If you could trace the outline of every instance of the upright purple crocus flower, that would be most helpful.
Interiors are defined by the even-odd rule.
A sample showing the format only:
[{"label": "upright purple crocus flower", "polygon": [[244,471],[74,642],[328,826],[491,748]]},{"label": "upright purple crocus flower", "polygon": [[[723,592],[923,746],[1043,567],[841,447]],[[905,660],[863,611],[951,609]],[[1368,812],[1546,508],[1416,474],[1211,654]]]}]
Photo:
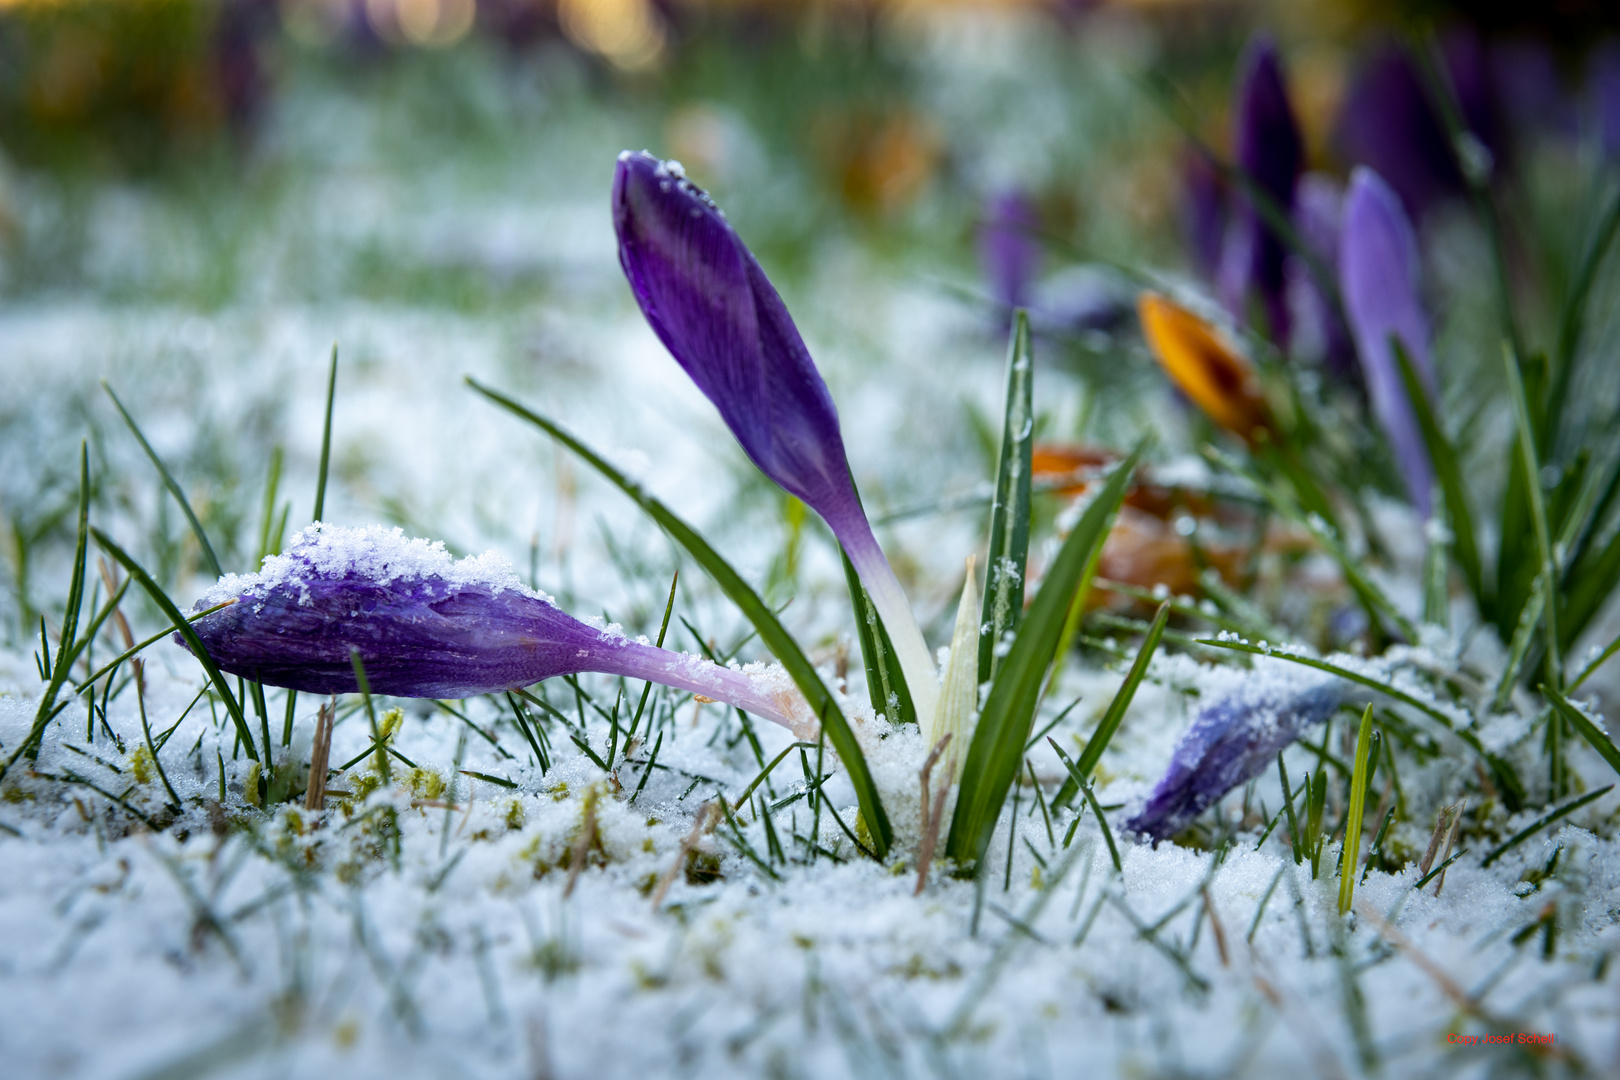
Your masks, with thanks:
[{"label": "upright purple crocus flower", "polygon": [[[1235,108],[1234,154],[1238,165],[1285,215],[1292,211],[1295,185],[1303,164],[1303,141],[1288,97],[1281,64],[1274,41],[1265,34],[1252,39],[1240,63],[1241,74]],[[1282,239],[1268,226],[1247,193],[1240,193],[1238,218],[1234,223],[1223,259],[1220,284],[1224,302],[1235,316],[1243,317],[1249,297],[1256,294],[1263,304],[1272,339],[1285,348],[1290,331],[1286,295],[1285,262],[1287,251]]]},{"label": "upright purple crocus flower", "polygon": [[1222,247],[1228,224],[1227,190],[1221,176],[1202,153],[1190,152],[1184,156],[1182,173],[1183,185],[1183,228],[1195,269],[1206,278],[1213,279],[1220,270]]},{"label": "upright purple crocus flower", "polygon": [[1041,246],[1036,238],[1039,222],[1036,209],[1021,191],[1004,191],[987,200],[978,238],[981,266],[995,302],[1008,317],[1013,309],[1028,306],[1031,286],[1039,270],[1042,256]]},{"label": "upright purple crocus flower", "polygon": [[1139,812],[1124,825],[1126,829],[1160,840],[1174,836],[1233,788],[1261,774],[1275,760],[1277,753],[1295,740],[1307,728],[1327,718],[1343,699],[1342,685],[1336,678],[1304,683],[1273,681],[1255,677],[1249,685],[1202,708],[1178,743],[1167,770]]},{"label": "upright purple crocus flower", "polygon": [[1341,292],[1361,363],[1371,407],[1390,442],[1413,504],[1424,518],[1429,515],[1433,472],[1397,363],[1392,341],[1398,340],[1432,398],[1436,381],[1430,351],[1428,322],[1419,300],[1419,255],[1412,229],[1395,192],[1373,171],[1361,166],[1353,172],[1344,212],[1339,271]]},{"label": "upright purple crocus flower", "polygon": [[621,264],[637,301],[658,337],[721,415],[748,456],[770,479],[817,511],[826,520],[855,567],[891,638],[919,715],[931,716],[939,691],[935,666],[899,583],[872,532],[854,488],[833,400],[778,293],[711,198],[687,180],[680,164],[626,151],[618,157],[612,201]]},{"label": "upright purple crocus flower", "polygon": [[[1315,268],[1306,265],[1303,259],[1295,258],[1290,261],[1291,276],[1296,284],[1296,313],[1314,331],[1324,368],[1335,378],[1348,382],[1357,373],[1354,347],[1348,331]],[[1342,223],[1343,189],[1337,181],[1327,175],[1312,172],[1301,177],[1297,190],[1294,220],[1299,236],[1318,261],[1318,266],[1331,274],[1338,263]]]},{"label": "upright purple crocus flower", "polygon": [[1587,79],[1591,120],[1599,146],[1604,155],[1611,160],[1620,159],[1620,39],[1611,39],[1595,49],[1588,61]]},{"label": "upright purple crocus flower", "polygon": [[194,623],[194,629],[217,665],[226,672],[271,685],[322,694],[357,691],[351,648],[358,649],[371,691],[399,697],[459,698],[520,688],[563,673],[597,672],[661,683],[731,704],[815,738],[816,722],[787,676],[778,670],[738,670],[627,638],[616,626],[590,626],[564,613],[545,595],[525,587],[504,558],[495,552],[454,561],[440,543],[404,538],[402,530],[375,526],[356,530],[317,523],[294,535],[286,553],[268,558],[257,574],[224,576],[199,602],[198,608],[236,601]]}]

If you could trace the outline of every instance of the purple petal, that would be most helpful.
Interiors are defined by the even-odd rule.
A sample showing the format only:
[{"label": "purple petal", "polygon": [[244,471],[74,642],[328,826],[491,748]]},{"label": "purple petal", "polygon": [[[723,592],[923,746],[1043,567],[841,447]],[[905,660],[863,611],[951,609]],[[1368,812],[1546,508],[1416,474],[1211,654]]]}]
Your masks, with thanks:
[{"label": "purple petal", "polygon": [[1300,690],[1257,678],[1243,692],[1218,700],[1201,710],[1178,743],[1169,767],[1138,814],[1126,823],[1124,828],[1160,840],[1174,836],[1233,788],[1261,774],[1273,762],[1278,752],[1295,740],[1308,727],[1324,720],[1342,701],[1341,683],[1332,678]]},{"label": "purple petal", "polygon": [[1345,204],[1339,275],[1344,304],[1360,359],[1373,412],[1389,439],[1413,504],[1425,518],[1429,513],[1433,476],[1429,458],[1409,402],[1390,339],[1398,339],[1432,398],[1435,382],[1427,320],[1419,300],[1419,255],[1412,229],[1394,191],[1375,173],[1363,167],[1355,169]]},{"label": "purple petal", "polygon": [[776,483],[807,503],[835,525],[858,510],[833,401],[783,303],[758,264],[710,198],[685,179],[678,163],[662,163],[647,153],[624,153],[618,159],[613,196],[613,212],[621,264],[640,306],[656,334],[721,415],[752,461]]},{"label": "purple petal", "polygon": [[594,628],[562,612],[548,597],[524,587],[505,560],[493,554],[454,562],[440,544],[405,539],[400,529],[350,529],[317,524],[296,534],[287,553],[269,558],[258,574],[224,576],[199,603],[199,609],[233,599],[235,603],[197,621],[193,627],[221,670],[271,685],[324,695],[357,691],[350,648],[358,649],[371,690],[381,695],[454,699],[519,688],[560,674],[599,672],[658,682],[712,697],[792,727],[797,723],[790,684],[781,679],[737,671],[626,638],[616,627]]},{"label": "purple petal", "polygon": [[1035,237],[1040,223],[1035,208],[1022,192],[1008,190],[987,201],[979,236],[979,248],[981,265],[996,302],[1005,311],[1028,306],[1030,287],[1038,272],[1043,250]]},{"label": "purple petal", "polygon": [[1588,61],[1588,83],[1589,105],[1599,144],[1604,154],[1611,159],[1620,158],[1620,39],[1611,39],[1597,48]]},{"label": "purple petal", "polygon": [[931,710],[937,691],[936,669],[897,580],[872,532],[853,487],[834,404],[787,310],[765,274],[711,199],[687,180],[678,162],[663,163],[646,152],[620,154],[615,175],[613,211],[621,264],[637,300],[655,333],[719,412],[747,454],[768,477],[821,514],[847,552],[891,636],[919,711]]},{"label": "purple petal", "polygon": [[[1250,42],[1240,63],[1241,75],[1235,109],[1234,154],[1239,165],[1285,214],[1292,209],[1295,185],[1303,164],[1303,143],[1288,94],[1275,43],[1263,33]],[[1236,315],[1243,315],[1248,295],[1257,293],[1264,304],[1272,338],[1285,346],[1289,331],[1284,263],[1288,252],[1281,238],[1267,226],[1246,194],[1239,197],[1243,210],[1233,239],[1237,273],[1229,276],[1226,302]]]},{"label": "purple petal", "polygon": [[1227,193],[1219,173],[1201,153],[1188,153],[1183,168],[1183,226],[1195,269],[1206,278],[1215,278],[1220,264],[1221,249],[1227,226]]},{"label": "purple petal", "polygon": [[[1315,272],[1299,258],[1291,262],[1292,275],[1297,283],[1296,309],[1309,338],[1313,340],[1326,370],[1341,381],[1358,377],[1357,364],[1348,329]],[[1338,262],[1342,222],[1343,190],[1335,179],[1320,173],[1309,173],[1302,177],[1297,187],[1294,220],[1300,237],[1324,267],[1331,272]]]}]

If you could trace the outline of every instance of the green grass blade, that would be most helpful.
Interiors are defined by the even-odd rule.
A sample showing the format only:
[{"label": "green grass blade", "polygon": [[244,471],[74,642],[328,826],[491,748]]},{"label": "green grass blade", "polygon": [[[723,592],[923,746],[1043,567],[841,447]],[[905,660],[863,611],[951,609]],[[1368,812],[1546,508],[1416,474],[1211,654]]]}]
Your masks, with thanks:
[{"label": "green grass blade", "polygon": [[1481,863],[1481,869],[1487,868],[1503,855],[1545,827],[1559,820],[1575,810],[1609,793],[1616,785],[1611,784],[1572,800],[1552,810],[1490,852]]},{"label": "green grass blade", "polygon": [[241,706],[228,687],[227,682],[188,620],[145,570],[113,540],[93,526],[90,531],[98,545],[122,565],[141,586],[169,619],[174,630],[182,635],[196,659],[201,663],[222,700],[250,759],[261,761]]},{"label": "green grass blade", "polygon": [[[41,642],[50,677],[46,690],[42,695],[30,733],[19,748],[0,767],[1,778],[21,755],[32,761],[37,760],[43,734],[50,721],[59,711],[55,706],[57,696],[70,675],[71,668],[83,646],[78,641],[78,624],[84,597],[87,566],[89,528],[88,524],[90,493],[87,446],[81,441],[80,483],[75,554],[69,592],[57,650],[52,659],[41,618]],[[93,623],[90,636],[94,635],[101,621],[98,617]]]},{"label": "green grass blade", "polygon": [[1561,311],[1559,336],[1553,358],[1552,380],[1547,399],[1548,428],[1557,432],[1572,379],[1575,357],[1584,325],[1587,303],[1598,272],[1620,228],[1620,185],[1614,191],[1582,256]]},{"label": "green grass blade", "polygon": [[[1069,774],[1066,784],[1073,784],[1080,791],[1096,817],[1105,840],[1113,863],[1117,872],[1122,872],[1122,862],[1110,827],[1089,783],[1079,768],[1058,745],[1055,740],[1048,738],[1048,743],[1059,757]],[[1071,837],[1079,819],[1077,815],[1075,823],[1070,830]]]},{"label": "green grass blade", "polygon": [[468,377],[466,383],[484,397],[552,436],[632,499],[704,568],[756,629],[763,643],[786,669],[818,718],[848,771],[879,860],[886,858],[892,839],[892,830],[862,751],[845,717],[804,653],[760,596],[692,527],[558,424]]},{"label": "green grass blade", "polygon": [[1467,582],[1481,613],[1489,610],[1473,517],[1455,448],[1446,434],[1405,349],[1398,339],[1393,339],[1394,352],[1404,386],[1442,493],[1452,536],[1452,553]]},{"label": "green grass blade", "polygon": [[1243,464],[1214,448],[1205,446],[1202,455],[1216,468],[1242,477],[1255,487],[1278,514],[1308,531],[1333,559],[1375,626],[1384,618],[1411,642],[1419,640],[1416,629],[1387,596],[1361,569],[1360,561],[1345,548],[1330,524],[1305,511],[1287,494]]},{"label": "green grass blade", "polygon": [[223,575],[223,570],[203,527],[180,486],[148,441],[138,425],[106,380],[102,380],[102,386],[114,403],[129,429],[161,476],[168,490],[182,509],[199,544],[202,554],[215,578]]},{"label": "green grass blade", "polygon": [[1021,308],[1016,313],[1008,350],[1005,413],[991,521],[978,654],[978,685],[993,680],[1001,661],[995,654],[996,646],[1017,631],[1022,614],[1029,542],[1034,419],[1032,398],[1033,358],[1028,316]]},{"label": "green grass blade", "polygon": [[1048,668],[1054,663],[1066,620],[1086,569],[1101,546],[1145,448],[1141,445],[1116,469],[1063,544],[1046,575],[990,689],[965,760],[945,854],[964,867],[977,866],[990,841],[1008,791],[1018,771]]},{"label": "green grass blade", "polygon": [[839,545],[839,551],[850,596],[866,677],[869,699],[875,715],[883,715],[898,723],[918,723],[915,706],[903,673],[881,619],[848,556]]},{"label": "green grass blade", "polygon": [[1353,769],[1345,838],[1341,854],[1341,882],[1338,905],[1339,914],[1343,915],[1351,909],[1357,877],[1356,869],[1359,855],[1368,774],[1372,728],[1372,706],[1369,702],[1364,711],[1359,730]]},{"label": "green grass blade", "polygon": [[1615,771],[1620,775],[1620,751],[1610,737],[1597,727],[1595,723],[1562,694],[1556,690],[1543,686],[1541,691],[1550,704]]},{"label": "green grass blade", "polygon": [[281,446],[272,449],[262,510],[262,522],[260,540],[257,557],[254,564],[255,569],[262,565],[264,559],[269,555],[276,514],[276,505],[280,478],[283,465],[283,452]]},{"label": "green grass blade", "polygon": [[1504,352],[1505,369],[1518,437],[1518,450],[1538,554],[1544,579],[1542,616],[1545,628],[1546,669],[1549,681],[1556,689],[1562,687],[1563,679],[1557,621],[1559,594],[1557,588],[1558,574],[1540,478],[1540,465],[1527,397],[1518,364],[1512,355]]},{"label": "green grass blade", "polygon": [[321,450],[319,462],[317,488],[312,521],[322,521],[329,470],[332,428],[338,365],[338,348],[335,342],[331,351]]},{"label": "green grass blade", "polygon": [[1612,656],[1620,649],[1620,637],[1616,637],[1604,648],[1600,654],[1584,667],[1568,688],[1569,692],[1573,693]]},{"label": "green grass blade", "polygon": [[1171,610],[1167,600],[1160,605],[1153,622],[1127,676],[1111,703],[1097,729],[1081,754],[1077,764],[1081,774],[1089,780],[1104,751],[1119,727],[1163,635]]}]

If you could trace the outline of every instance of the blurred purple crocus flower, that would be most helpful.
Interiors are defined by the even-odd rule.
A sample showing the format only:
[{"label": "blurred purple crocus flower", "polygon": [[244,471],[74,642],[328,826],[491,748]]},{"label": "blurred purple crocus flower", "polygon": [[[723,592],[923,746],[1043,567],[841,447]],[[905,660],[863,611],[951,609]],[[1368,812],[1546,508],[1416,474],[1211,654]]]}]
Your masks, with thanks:
[{"label": "blurred purple crocus flower", "polygon": [[[1415,61],[1403,46],[1388,42],[1369,53],[1353,77],[1338,121],[1337,138],[1343,154],[1351,163],[1367,165],[1383,177],[1400,198],[1411,217],[1420,220],[1435,204],[1466,191],[1465,181],[1438,110]],[[1444,39],[1442,54],[1464,125],[1491,159],[1502,153],[1483,58],[1476,38],[1458,31]]]},{"label": "blurred purple crocus flower", "polygon": [[1372,410],[1389,439],[1413,504],[1425,519],[1431,510],[1432,467],[1401,376],[1392,341],[1398,340],[1432,399],[1436,381],[1430,351],[1428,323],[1419,299],[1419,254],[1413,230],[1394,191],[1372,170],[1359,166],[1353,173],[1345,203],[1339,269],[1341,294],[1359,355]]},{"label": "blurred purple crocus flower", "polygon": [[1620,159],[1620,39],[1611,39],[1598,47],[1588,59],[1587,81],[1589,98],[1588,105],[1598,144],[1605,156],[1611,159]]},{"label": "blurred purple crocus flower", "polygon": [[1277,753],[1294,741],[1307,728],[1327,718],[1343,699],[1342,683],[1336,678],[1304,684],[1254,678],[1249,685],[1202,708],[1178,743],[1167,770],[1139,812],[1124,827],[1159,841],[1174,836],[1233,788],[1261,774],[1275,760]]},{"label": "blurred purple crocus flower", "polygon": [[833,400],[786,308],[760,266],[710,197],[687,180],[679,163],[627,151],[618,157],[612,201],[621,264],[639,305],[658,337],[717,410],[748,456],[770,479],[821,514],[847,553],[888,632],[919,716],[932,716],[939,689],[935,665],[901,587],[871,529],[854,488]]},{"label": "blurred purple crocus flower", "polygon": [[[1237,164],[1285,215],[1292,211],[1296,182],[1303,165],[1303,142],[1287,92],[1283,71],[1274,40],[1263,34],[1252,39],[1243,56],[1235,110],[1234,152]],[[1250,197],[1241,192],[1238,201],[1240,212],[1229,233],[1219,279],[1224,304],[1238,317],[1243,317],[1250,295],[1257,295],[1263,305],[1273,341],[1286,348],[1290,326],[1286,298],[1285,261],[1288,252],[1281,237],[1268,227]]]},{"label": "blurred purple crocus flower", "polygon": [[1024,193],[1018,191],[1004,191],[987,200],[978,238],[981,266],[993,298],[1008,319],[1013,309],[1029,306],[1031,286],[1040,268],[1042,249],[1036,237],[1039,225],[1036,209]]},{"label": "blurred purple crocus flower", "polygon": [[[1348,329],[1318,275],[1302,258],[1290,258],[1290,275],[1294,283],[1295,312],[1314,341],[1326,370],[1335,378],[1348,381],[1356,374],[1356,360]],[[1326,175],[1312,172],[1301,177],[1296,193],[1295,225],[1302,240],[1329,273],[1338,264],[1344,192],[1337,181]]]},{"label": "blurred purple crocus flower", "polygon": [[235,600],[193,625],[215,663],[226,672],[272,685],[324,695],[357,691],[351,648],[358,649],[371,691],[392,696],[452,699],[516,689],[562,674],[597,672],[664,684],[730,704],[814,738],[817,724],[788,677],[778,669],[737,670],[626,637],[616,626],[594,627],[565,614],[545,595],[525,587],[504,558],[495,552],[454,561],[440,543],[405,538],[400,528],[346,528],[316,523],[294,535],[286,553],[268,558],[257,574],[224,576],[199,602],[198,609]]}]

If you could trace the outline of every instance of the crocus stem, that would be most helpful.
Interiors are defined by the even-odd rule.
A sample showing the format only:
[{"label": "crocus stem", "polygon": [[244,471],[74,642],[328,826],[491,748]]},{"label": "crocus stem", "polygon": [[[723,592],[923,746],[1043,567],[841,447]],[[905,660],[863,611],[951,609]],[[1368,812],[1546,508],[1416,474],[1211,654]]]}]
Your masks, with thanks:
[{"label": "crocus stem", "polygon": [[612,648],[595,651],[585,662],[590,670],[659,683],[731,705],[789,728],[802,738],[815,739],[817,730],[815,719],[785,674],[779,682],[766,673],[758,675],[722,667],[703,658],[630,641],[625,641]]},{"label": "crocus stem", "polygon": [[839,538],[869,595],[894,648],[919,718],[933,718],[940,690],[936,667],[908,601],[898,580],[866,522],[863,515],[847,523]]}]

